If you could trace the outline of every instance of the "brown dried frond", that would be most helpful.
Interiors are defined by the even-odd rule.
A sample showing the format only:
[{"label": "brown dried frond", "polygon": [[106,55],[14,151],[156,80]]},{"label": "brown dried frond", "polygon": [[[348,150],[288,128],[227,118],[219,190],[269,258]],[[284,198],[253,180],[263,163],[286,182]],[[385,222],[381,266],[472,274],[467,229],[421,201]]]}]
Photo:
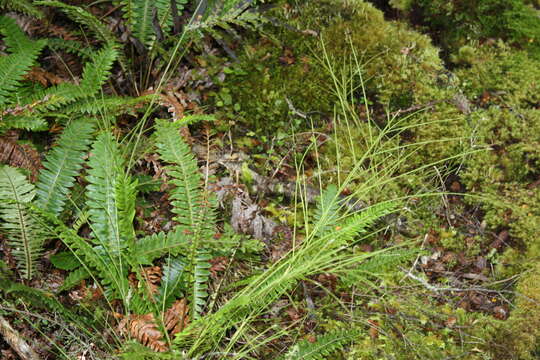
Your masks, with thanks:
[{"label": "brown dried frond", "polygon": [[65,28],[65,27],[53,24],[47,21],[38,20],[29,28],[29,32],[34,35],[52,35],[56,37],[60,38],[64,40],[71,40],[75,41],[78,40],[78,37],[71,33],[71,30]]},{"label": "brown dried frond", "polygon": [[168,350],[167,344],[163,339],[163,335],[157,325],[153,314],[140,315],[131,315],[123,319],[119,324],[119,328],[122,333],[129,333],[130,336],[134,338],[142,344],[157,352],[164,352]]},{"label": "brown dried frond", "polygon": [[31,173],[30,179],[32,182],[36,182],[41,164],[40,154],[32,147],[28,144],[20,144],[10,139],[0,137],[0,163],[4,163],[14,167],[27,169]]},{"label": "brown dried frond", "polygon": [[163,275],[161,267],[157,266],[153,266],[151,267],[146,267],[142,269],[142,273],[143,277],[146,281],[147,288],[152,295],[156,294],[159,286],[161,282],[162,275]]},{"label": "brown dried frond", "polygon": [[187,301],[184,297],[184,299],[178,300],[165,312],[164,317],[164,323],[167,330],[173,335],[182,331],[189,323],[189,318],[187,315],[189,309],[187,305]]},{"label": "brown dried frond", "polygon": [[54,74],[47,71],[40,67],[33,67],[32,70],[25,75],[25,78],[33,82],[38,82],[44,86],[53,85],[57,85],[65,81]]}]

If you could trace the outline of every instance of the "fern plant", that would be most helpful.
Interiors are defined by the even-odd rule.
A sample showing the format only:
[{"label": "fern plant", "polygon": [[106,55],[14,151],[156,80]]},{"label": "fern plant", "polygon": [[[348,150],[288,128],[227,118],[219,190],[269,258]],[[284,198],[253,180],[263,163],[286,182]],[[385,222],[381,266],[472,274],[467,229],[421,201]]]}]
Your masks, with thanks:
[{"label": "fern plant", "polygon": [[29,81],[24,79],[33,66],[37,66],[37,59],[45,45],[57,49],[60,43],[66,45],[65,41],[58,39],[52,39],[30,40],[22,31],[12,18],[5,16],[0,16],[0,30],[9,53],[0,57],[0,133],[12,128],[38,131],[47,129],[49,119],[65,123],[66,119],[75,118],[84,115],[114,116],[123,113],[132,111],[134,105],[149,101],[149,96],[130,98],[108,96],[100,93],[105,82],[110,76],[113,64],[120,56],[115,44],[109,42],[101,49],[91,53],[81,50],[88,60],[84,66],[81,79],[78,84],[71,82],[66,82],[46,88],[36,85],[30,86]]},{"label": "fern plant", "polygon": [[2,232],[7,239],[8,244],[20,270],[23,278],[30,279],[35,272],[36,260],[40,257],[42,250],[42,245],[44,238],[39,226],[30,214],[28,207],[35,196],[35,188],[18,169],[7,166],[0,166],[0,218],[3,222],[0,226]]}]

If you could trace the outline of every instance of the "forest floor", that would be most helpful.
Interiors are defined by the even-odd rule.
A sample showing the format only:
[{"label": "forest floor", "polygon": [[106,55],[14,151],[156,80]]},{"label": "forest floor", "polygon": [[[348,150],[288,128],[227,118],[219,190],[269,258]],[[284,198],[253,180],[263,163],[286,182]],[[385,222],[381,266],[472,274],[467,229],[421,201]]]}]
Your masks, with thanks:
[{"label": "forest floor", "polygon": [[0,2],[0,177],[0,359],[474,359],[534,359],[540,357],[540,66],[540,15],[538,2],[519,0],[464,4],[437,0],[384,1],[298,0],[254,1],[15,1]]}]

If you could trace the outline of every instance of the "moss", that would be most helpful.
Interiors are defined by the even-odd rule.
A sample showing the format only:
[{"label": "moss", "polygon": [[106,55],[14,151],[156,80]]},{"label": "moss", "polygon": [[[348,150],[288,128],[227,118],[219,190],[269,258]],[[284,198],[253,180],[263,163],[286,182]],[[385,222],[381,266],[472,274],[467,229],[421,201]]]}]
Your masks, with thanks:
[{"label": "moss", "polygon": [[[238,109],[233,113],[245,123],[273,131],[277,125],[288,124],[291,107],[300,112],[309,114],[318,126],[320,120],[332,114],[336,97],[331,71],[340,76],[350,69],[354,52],[358,56],[369,98],[381,104],[390,104],[394,110],[433,100],[433,87],[437,87],[438,77],[444,68],[438,56],[438,49],[431,45],[429,38],[408,28],[406,24],[386,21],[382,12],[364,1],[325,0],[316,2],[306,1],[297,6],[295,2],[285,3],[275,9],[273,15],[288,26],[273,26],[267,29],[268,36],[258,40],[252,40],[239,51],[240,61],[232,67],[242,71],[232,71],[224,83]],[[362,95],[357,81],[350,86],[357,88],[356,94],[359,99]],[[325,58],[325,53],[329,55],[332,69],[328,68]],[[306,120],[301,120],[306,128],[312,125]],[[291,27],[299,30],[290,31]]]},{"label": "moss", "polygon": [[500,42],[492,45],[485,45],[476,49],[474,58],[470,60],[475,64],[469,69],[461,69],[456,71],[456,75],[462,80],[462,89],[469,98],[481,101],[481,106],[488,106],[493,104],[510,106],[537,107],[540,103],[540,62],[523,51],[517,51]]},{"label": "moss", "polygon": [[[490,38],[501,39],[511,44],[529,49],[536,56],[540,55],[540,21],[537,10],[530,5],[531,1],[523,0],[493,0],[471,1],[423,0],[414,0],[410,1],[391,1],[390,5],[408,15],[412,21],[421,25],[437,39],[438,43],[451,53],[472,40],[482,40]],[[538,1],[534,0],[532,5],[536,5]]]},{"label": "moss", "polygon": [[540,337],[540,302],[540,264],[536,264],[534,268],[521,279],[517,289],[516,307],[511,313],[511,317],[504,322],[499,323],[499,326],[492,329],[493,335],[492,341],[488,346],[495,359],[506,360],[511,360],[515,359],[524,360],[538,359],[536,351],[540,345],[538,341]]}]

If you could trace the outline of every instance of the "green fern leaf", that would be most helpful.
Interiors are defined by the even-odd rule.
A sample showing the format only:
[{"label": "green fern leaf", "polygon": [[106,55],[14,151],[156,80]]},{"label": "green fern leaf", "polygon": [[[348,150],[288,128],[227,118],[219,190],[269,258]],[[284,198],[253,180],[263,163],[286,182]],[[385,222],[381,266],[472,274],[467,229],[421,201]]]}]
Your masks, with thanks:
[{"label": "green fern leaf", "polygon": [[118,144],[110,132],[104,132],[98,136],[92,147],[89,163],[90,168],[87,179],[89,183],[87,187],[88,211],[95,243],[104,247],[106,251],[111,252],[111,256],[120,256],[122,248],[126,248],[127,244],[122,242],[120,231],[119,217],[116,199],[117,180],[123,173],[123,165],[124,161]]},{"label": "green fern leaf", "polygon": [[186,252],[189,248],[190,233],[188,230],[184,231],[181,227],[176,227],[174,230],[167,233],[162,232],[150,235],[140,239],[136,242],[132,253],[140,264],[152,264],[154,259],[167,255],[176,256],[182,251]]},{"label": "green fern leaf", "polygon": [[12,53],[8,55],[0,57],[0,106],[6,104],[11,99],[16,99],[16,91],[25,75],[35,63],[37,57],[46,43],[42,40],[33,42],[28,39],[22,32],[15,23],[14,20],[5,16],[0,16],[0,30],[5,36],[6,43]]},{"label": "green fern leaf", "polygon": [[91,61],[86,64],[83,70],[82,79],[80,83],[80,89],[85,94],[85,98],[95,95],[100,91],[102,86],[109,76],[111,68],[118,55],[117,50],[112,46],[106,46],[92,56]]},{"label": "green fern leaf", "polygon": [[[132,181],[131,176],[120,174],[116,183],[115,202],[117,207],[118,219],[118,229],[123,242],[125,242],[128,248],[132,249],[134,247],[135,237],[135,230],[133,224],[135,217],[135,202],[137,193],[138,181]],[[139,264],[135,258],[130,260],[133,267],[137,267]]]},{"label": "green fern leaf", "polygon": [[[156,34],[153,28],[153,14],[155,8],[157,11],[157,15],[160,26],[163,31],[167,32],[172,23],[172,14],[170,8],[170,0],[122,0],[124,17],[130,25],[131,31],[140,42],[148,46],[152,44]],[[186,0],[176,0],[176,6],[180,15],[188,1]]]},{"label": "green fern leaf", "polygon": [[340,203],[338,200],[338,188],[334,185],[330,185],[324,190],[319,198],[316,209],[315,208],[313,219],[314,231],[320,236],[332,232],[336,225],[340,215],[339,213]]},{"label": "green fern leaf", "polygon": [[209,260],[212,258],[206,250],[199,250],[196,255],[195,262],[193,269],[191,303],[192,315],[195,320],[200,318],[208,296],[207,287],[208,289],[208,281],[210,276],[210,272],[209,270],[211,266]]},{"label": "green fern leaf", "polygon": [[21,29],[13,18],[5,16],[0,16],[0,31],[4,37],[4,42],[7,48],[10,53],[19,53],[23,52],[29,48],[33,45],[33,41],[30,40]]},{"label": "green fern leaf", "polygon": [[341,349],[349,343],[351,343],[358,334],[355,330],[339,330],[333,331],[321,336],[318,336],[317,341],[314,343],[304,340],[293,346],[285,356],[280,359],[285,360],[316,360],[331,359],[330,355]]},{"label": "green fern leaf", "polygon": [[172,258],[167,259],[165,264],[163,267],[163,276],[161,282],[157,299],[161,308],[168,309],[177,298],[181,297],[182,293],[182,289],[185,285],[184,277],[186,264],[184,259],[180,257]]},{"label": "green fern leaf", "polygon": [[58,290],[58,292],[68,290],[79,284],[82,281],[90,278],[91,276],[87,269],[83,267],[80,267],[76,269],[69,272],[68,276],[64,279],[64,281]]},{"label": "green fern leaf", "polygon": [[114,44],[116,43],[116,39],[112,32],[108,28],[105,24],[89,12],[78,6],[69,5],[59,1],[46,0],[48,1],[34,1],[34,4],[48,6],[58,8],[68,17],[74,21],[86,27],[99,39],[110,45]]},{"label": "green fern leaf", "polygon": [[29,131],[43,131],[48,130],[49,126],[46,120],[40,116],[12,116],[8,115],[3,118],[0,122],[0,133],[4,129],[23,129]]},{"label": "green fern leaf", "polygon": [[202,181],[202,177],[197,166],[197,163],[189,147],[182,139],[180,135],[180,124],[166,121],[158,121],[156,125],[156,143],[160,157],[164,161],[172,165],[166,167],[167,174],[172,177],[171,184],[176,186],[171,192],[170,197],[173,208],[172,212],[176,215],[174,219],[180,224],[192,229],[192,233],[205,227],[208,206],[204,202],[203,196],[200,186]]},{"label": "green fern leaf", "polygon": [[84,161],[83,157],[87,151],[91,141],[91,137],[94,130],[95,129],[90,119],[81,119],[72,122],[67,126],[57,142],[57,146],[52,149],[47,156],[43,164],[44,168],[40,172],[37,187],[37,205],[46,211],[50,212],[57,215],[61,213],[67,200],[70,188],[72,187]]},{"label": "green fern leaf", "polygon": [[8,166],[1,166],[0,171],[0,218],[3,222],[0,227],[6,234],[8,238],[8,243],[12,250],[12,253],[17,262],[17,266],[20,268],[24,278],[30,279],[35,271],[35,262],[42,252],[43,236],[33,218],[29,213],[27,206],[33,199],[35,195],[35,191],[34,187],[19,170]]},{"label": "green fern leaf", "polygon": [[37,8],[28,0],[0,0],[0,8],[12,10],[16,11],[32,16],[39,18],[43,18],[43,13]]}]

